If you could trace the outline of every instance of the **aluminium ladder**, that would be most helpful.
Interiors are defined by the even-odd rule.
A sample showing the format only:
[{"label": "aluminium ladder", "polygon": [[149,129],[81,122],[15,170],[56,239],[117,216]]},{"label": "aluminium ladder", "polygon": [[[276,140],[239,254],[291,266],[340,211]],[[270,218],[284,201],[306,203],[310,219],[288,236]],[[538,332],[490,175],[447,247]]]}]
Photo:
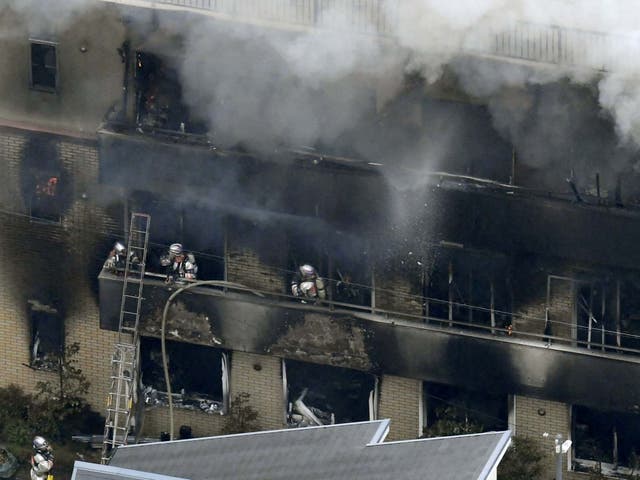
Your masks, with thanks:
[{"label": "aluminium ladder", "polygon": [[[106,416],[101,459],[102,464],[107,464],[118,446],[127,444],[134,404],[138,363],[138,326],[141,307],[150,222],[150,215],[133,212],[131,217],[124,273],[122,296],[117,339],[112,360],[111,385],[107,400]],[[132,262],[137,257],[137,262]]]}]

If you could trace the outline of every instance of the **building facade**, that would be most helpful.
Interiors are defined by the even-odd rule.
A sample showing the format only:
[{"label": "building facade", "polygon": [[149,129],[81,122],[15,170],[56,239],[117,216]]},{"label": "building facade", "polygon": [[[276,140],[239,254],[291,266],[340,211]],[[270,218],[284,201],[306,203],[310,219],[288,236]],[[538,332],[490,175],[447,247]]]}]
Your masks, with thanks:
[{"label": "building facade", "polygon": [[[136,434],[153,437],[168,430],[169,412],[160,351],[162,310],[175,288],[164,283],[160,258],[171,243],[180,242],[197,256],[199,279],[220,281],[223,287],[195,287],[172,302],[165,330],[174,403],[173,424],[200,436],[219,433],[236,395],[248,392],[262,430],[300,425],[300,405],[309,406],[321,423],[391,418],[391,441],[441,433],[508,429],[541,442],[549,472],[555,471],[554,444],[544,433],[574,441],[565,463],[568,478],[586,478],[583,472],[599,463],[613,475],[634,467],[640,390],[633,378],[638,370],[638,254],[634,242],[639,225],[633,150],[619,143],[613,120],[602,115],[593,83],[579,84],[566,76],[469,94],[463,66],[529,75],[542,69],[564,71],[559,50],[524,50],[507,34],[482,52],[462,51],[444,67],[436,82],[404,69],[400,80],[360,67],[339,76],[302,61],[304,71],[291,68],[281,48],[330,31],[335,18],[313,1],[259,10],[242,2],[116,2],[82,3],[50,21],[44,6],[39,14],[12,4],[5,6],[0,19],[7,27],[0,107],[2,175],[0,251],[7,266],[0,272],[4,362],[1,386],[16,383],[27,390],[52,375],[51,361],[63,345],[79,342],[79,364],[92,382],[87,400],[96,411],[104,411],[122,292],[122,277],[100,270],[112,243],[127,238],[131,212],[149,213],[151,222],[142,311]],[[405,58],[408,50],[393,40],[394,13],[379,0],[351,7],[350,40],[364,38],[387,58]],[[301,303],[290,294],[290,282],[299,264],[311,263],[325,280],[328,299],[318,304]],[[540,30],[534,38],[562,38],[572,32]]]}]

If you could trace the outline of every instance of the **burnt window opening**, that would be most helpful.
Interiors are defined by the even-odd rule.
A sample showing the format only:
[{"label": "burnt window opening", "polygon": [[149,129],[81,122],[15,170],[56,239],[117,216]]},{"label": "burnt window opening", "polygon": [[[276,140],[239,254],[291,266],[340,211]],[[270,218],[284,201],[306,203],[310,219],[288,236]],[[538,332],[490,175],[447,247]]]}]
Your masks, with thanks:
[{"label": "burnt window opening", "polygon": [[425,295],[424,313],[430,319],[444,319],[450,322],[458,322],[472,328],[477,325],[480,329],[485,331],[489,328],[506,329],[511,323],[509,289],[509,269],[505,258],[486,256],[479,253],[462,250],[441,248],[436,250],[432,260],[424,262],[423,278]]},{"label": "burnt window opening", "polygon": [[136,125],[143,131],[149,132],[158,131],[168,131],[184,133],[205,134],[207,130],[205,123],[191,114],[190,110],[183,101],[182,90],[177,71],[173,68],[169,60],[147,52],[137,51],[136,56],[135,72],[136,98]]},{"label": "burnt window opening", "polygon": [[61,177],[59,172],[36,172],[34,175],[34,184],[30,204],[30,215],[33,219],[56,223],[60,223],[62,210],[61,191]]},{"label": "burnt window opening", "polygon": [[36,300],[29,300],[28,304],[29,316],[31,324],[31,346],[30,365],[34,368],[46,370],[57,370],[59,363],[59,359],[64,347],[64,327],[62,318],[57,309],[49,305],[42,304]]},{"label": "burnt window opening", "polygon": [[167,253],[168,247],[173,243],[181,243],[186,252],[192,252],[195,256],[198,267],[197,278],[212,280],[224,278],[224,235],[225,231],[223,215],[208,209],[190,204],[183,204],[169,198],[159,196],[148,192],[137,191],[131,196],[130,203],[131,210],[148,213],[151,217],[146,271],[153,273],[164,274],[165,268],[160,265],[160,258]]},{"label": "burnt window opening", "polygon": [[447,385],[429,382],[423,382],[424,416],[423,436],[432,437],[504,430],[508,428],[509,406],[508,396],[463,389]]},{"label": "burnt window opening", "polygon": [[[227,353],[222,350],[211,347],[168,341],[166,345],[167,351],[167,360],[173,400],[176,407],[192,410],[198,410],[209,413],[225,414],[228,408],[229,384],[229,358]],[[141,381],[145,405],[155,406],[168,404],[167,390],[164,375],[160,339],[144,337],[141,341]]]},{"label": "burnt window opening", "polygon": [[42,41],[32,40],[30,46],[30,62],[31,66],[30,73],[30,86],[35,89],[44,91],[53,92],[57,91],[58,81],[57,46],[55,43]]},{"label": "burnt window opening", "polygon": [[378,400],[378,379],[373,375],[351,369],[314,364],[290,360],[283,360],[283,379],[286,402],[286,422],[289,427],[300,427],[364,421],[377,418]]},{"label": "burnt window opening", "polygon": [[597,463],[601,464],[603,473],[611,473],[615,471],[620,474],[631,473],[628,469],[638,469],[639,465],[640,443],[640,414],[632,413],[606,412],[582,406],[573,406],[572,413],[573,426],[574,470],[579,471],[590,471]]},{"label": "burnt window opening", "polygon": [[371,292],[372,278],[371,260],[369,259],[365,240],[340,236],[334,244],[329,255],[329,271],[328,288],[332,301],[363,306],[371,306],[372,296]]},{"label": "burnt window opening", "polygon": [[70,191],[67,187],[67,182],[61,167],[56,138],[45,135],[34,135],[27,141],[23,153],[23,160],[21,164],[21,178],[23,198],[31,219],[37,221],[60,223],[63,213],[70,200]]}]

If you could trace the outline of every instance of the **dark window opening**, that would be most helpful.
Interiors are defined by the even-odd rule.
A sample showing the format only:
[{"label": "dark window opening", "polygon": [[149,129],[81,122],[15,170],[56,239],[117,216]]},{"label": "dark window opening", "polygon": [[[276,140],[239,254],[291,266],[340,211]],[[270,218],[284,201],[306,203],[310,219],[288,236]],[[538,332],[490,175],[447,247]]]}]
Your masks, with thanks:
[{"label": "dark window opening", "polygon": [[[228,356],[224,351],[215,348],[184,343],[167,341],[166,346],[169,375],[174,404],[180,408],[205,411],[207,413],[226,413],[228,398]],[[152,406],[168,404],[167,389],[165,381],[160,340],[146,337],[141,339],[141,379],[145,404]]]},{"label": "dark window opening", "polygon": [[508,399],[506,395],[495,395],[484,392],[472,391],[437,383],[423,382],[423,390],[426,415],[425,419],[424,436],[431,437],[504,430],[508,428]]},{"label": "dark window opening", "polygon": [[[573,468],[578,471],[590,471],[596,462],[601,464],[603,472],[614,470],[619,467],[638,468],[640,449],[640,414],[611,412],[605,412],[581,406],[573,406],[573,433],[575,459]],[[618,473],[625,473],[621,469]]]},{"label": "dark window opening", "polygon": [[[640,350],[640,279],[636,277],[631,277],[620,282],[616,285],[619,291],[619,318],[614,329],[616,332],[616,338],[611,338],[611,344]],[[615,312],[617,306],[614,302],[609,309]]]},{"label": "dark window opening", "polygon": [[58,360],[64,346],[64,340],[63,321],[58,311],[52,306],[43,304],[35,300],[29,300],[29,312],[31,324],[31,366],[35,368],[49,370],[54,370],[58,368]]},{"label": "dark window opening", "polygon": [[424,262],[425,296],[425,314],[432,319],[443,319],[464,324],[470,327],[476,326],[484,331],[495,328],[502,329],[507,328],[511,322],[508,282],[509,278],[507,262],[503,258],[486,256],[462,250],[446,249],[437,249],[432,260]]},{"label": "dark window opening", "polygon": [[344,235],[337,238],[331,250],[329,260],[331,267],[328,289],[330,289],[332,300],[343,303],[365,306],[371,306],[371,287],[372,282],[370,261],[366,249],[366,242],[358,238],[348,238]]},{"label": "dark window opening", "polygon": [[56,44],[45,42],[39,42],[31,41],[31,87],[36,89],[54,92],[57,87],[57,63]]},{"label": "dark window opening", "polygon": [[136,82],[136,125],[144,131],[160,131],[164,130],[184,133],[205,134],[207,130],[205,123],[193,116],[183,101],[182,90],[176,69],[172,68],[169,61],[152,54],[144,52],[136,52],[135,78]]},{"label": "dark window opening", "polygon": [[36,219],[52,222],[59,223],[61,219],[62,204],[61,199],[61,178],[59,172],[36,172],[34,175],[34,185],[30,205],[30,215]]},{"label": "dark window opening", "polygon": [[364,421],[376,417],[377,403],[377,382],[374,376],[363,372],[339,367],[333,367],[289,360],[285,360],[283,375],[287,392],[287,422],[290,427],[298,427]]},{"label": "dark window opening", "polygon": [[222,215],[205,208],[188,204],[184,204],[146,192],[137,191],[131,198],[131,211],[145,212],[151,216],[146,272],[164,274],[165,268],[160,265],[160,258],[167,253],[169,245],[181,242],[185,251],[193,253],[198,267],[197,278],[211,280],[224,279],[224,223]]},{"label": "dark window opening", "polygon": [[70,190],[60,162],[57,139],[47,135],[32,135],[26,143],[23,152],[23,160],[21,164],[21,183],[24,201],[31,217],[36,220],[59,223],[63,213],[70,200]]}]

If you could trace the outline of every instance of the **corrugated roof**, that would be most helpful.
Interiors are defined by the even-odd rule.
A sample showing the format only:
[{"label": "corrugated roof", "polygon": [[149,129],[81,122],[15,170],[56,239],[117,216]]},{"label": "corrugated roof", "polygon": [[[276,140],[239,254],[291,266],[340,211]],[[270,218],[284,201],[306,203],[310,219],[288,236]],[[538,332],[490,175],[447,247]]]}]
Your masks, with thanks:
[{"label": "corrugated roof", "polygon": [[381,443],[388,429],[388,420],[273,431],[119,447],[109,465],[197,480],[211,479],[220,480],[313,480],[330,479],[334,480],[381,479],[406,480],[485,479],[500,460],[509,443],[510,431],[397,442]]}]

